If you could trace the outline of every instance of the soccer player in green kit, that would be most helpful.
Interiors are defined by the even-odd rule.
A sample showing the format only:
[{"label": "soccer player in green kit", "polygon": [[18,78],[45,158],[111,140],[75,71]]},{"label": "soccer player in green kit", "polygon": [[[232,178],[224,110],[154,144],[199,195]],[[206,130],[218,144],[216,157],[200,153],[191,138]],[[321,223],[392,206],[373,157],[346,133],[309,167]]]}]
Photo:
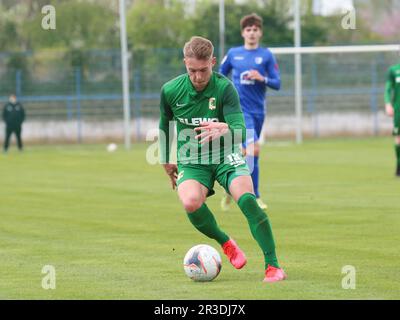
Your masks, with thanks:
[{"label": "soccer player in green kit", "polygon": [[[218,242],[231,263],[237,269],[241,269],[247,262],[246,257],[235,241],[219,228],[214,216],[206,204],[206,198],[214,193],[213,187],[215,180],[232,196],[247,219],[252,234],[264,254],[265,268],[264,282],[273,282],[286,279],[286,275],[278,263],[271,226],[266,214],[257,204],[248,167],[240,151],[240,146],[246,136],[246,130],[237,92],[230,80],[212,70],[217,61],[213,54],[214,48],[210,40],[200,37],[193,37],[183,47],[184,63],[188,72],[171,80],[162,86],[160,101],[160,123],[161,161],[174,189],[177,187],[178,195],[190,221],[197,230]],[[169,122],[176,120],[178,139],[178,165],[169,163],[169,153],[171,138]]]},{"label": "soccer player in green kit", "polygon": [[388,70],[387,75],[387,79],[385,89],[385,107],[386,113],[390,116],[394,118],[393,134],[395,137],[395,148],[397,164],[396,171],[396,176],[400,178],[400,64],[391,66]]}]

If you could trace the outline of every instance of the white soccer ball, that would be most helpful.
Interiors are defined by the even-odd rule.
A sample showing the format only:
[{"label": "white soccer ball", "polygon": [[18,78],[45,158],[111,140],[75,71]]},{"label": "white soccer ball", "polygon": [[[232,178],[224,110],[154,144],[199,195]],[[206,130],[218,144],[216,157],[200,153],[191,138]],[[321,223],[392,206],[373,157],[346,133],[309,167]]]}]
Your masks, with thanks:
[{"label": "white soccer ball", "polygon": [[220,272],[222,266],[221,261],[220,255],[217,250],[210,246],[205,244],[201,244],[193,247],[186,253],[183,263],[185,272],[188,277],[195,281],[211,281],[217,277]]},{"label": "white soccer ball", "polygon": [[117,147],[118,146],[114,143],[110,143],[107,147],[107,151],[109,152],[113,152],[116,151]]}]

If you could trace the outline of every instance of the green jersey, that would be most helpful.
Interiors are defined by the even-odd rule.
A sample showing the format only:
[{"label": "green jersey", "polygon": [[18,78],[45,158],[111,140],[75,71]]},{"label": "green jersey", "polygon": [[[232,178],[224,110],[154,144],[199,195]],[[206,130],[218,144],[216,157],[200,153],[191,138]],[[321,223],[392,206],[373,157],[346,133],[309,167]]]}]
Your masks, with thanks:
[{"label": "green jersey", "polygon": [[[240,145],[245,139],[245,127],[244,120],[240,105],[238,94],[230,80],[214,71],[206,88],[199,92],[194,88],[188,74],[183,74],[169,81],[162,87],[160,101],[160,122],[159,127],[160,131],[161,163],[168,163],[172,133],[169,126],[170,121],[176,121],[177,137],[177,157],[178,163],[208,164],[224,162],[226,155],[240,152]],[[196,137],[200,132],[193,129],[199,127],[202,122],[222,122],[227,123],[230,130],[229,134],[214,141],[201,145]]]},{"label": "green jersey", "polygon": [[387,75],[387,79],[385,89],[385,103],[391,103],[396,112],[400,112],[400,64],[399,64],[391,66],[388,70]]}]

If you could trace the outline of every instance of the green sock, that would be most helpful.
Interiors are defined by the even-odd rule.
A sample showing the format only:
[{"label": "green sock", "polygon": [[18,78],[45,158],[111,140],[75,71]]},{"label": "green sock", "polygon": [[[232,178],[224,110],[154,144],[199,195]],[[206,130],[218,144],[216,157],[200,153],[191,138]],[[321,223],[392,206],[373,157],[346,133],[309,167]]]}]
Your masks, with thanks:
[{"label": "green sock", "polygon": [[399,167],[400,165],[400,145],[398,144],[396,144],[395,147],[397,162],[397,167]]},{"label": "green sock", "polygon": [[213,239],[217,241],[221,245],[222,245],[229,240],[229,237],[219,228],[215,219],[212,213],[209,209],[205,203],[197,210],[191,213],[188,213],[188,217],[191,222],[195,228],[208,237]]},{"label": "green sock", "polygon": [[265,260],[265,268],[267,268],[268,264],[273,266],[279,268],[278,260],[276,256],[274,239],[270,223],[266,214],[258,205],[256,201],[256,197],[250,193],[246,193],[240,197],[238,201],[238,205],[246,217],[248,221],[252,235],[257,242],[261,248],[263,252]]}]

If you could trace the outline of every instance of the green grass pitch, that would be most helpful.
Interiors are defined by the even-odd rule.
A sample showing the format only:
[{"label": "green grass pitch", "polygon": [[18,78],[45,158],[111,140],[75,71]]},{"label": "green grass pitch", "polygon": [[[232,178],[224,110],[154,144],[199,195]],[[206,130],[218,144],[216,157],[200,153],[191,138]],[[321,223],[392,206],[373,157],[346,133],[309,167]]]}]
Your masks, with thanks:
[{"label": "green grass pitch", "polygon": [[[0,299],[399,299],[400,199],[400,179],[394,177],[394,154],[392,138],[370,139],[334,139],[307,141],[302,145],[267,144],[262,148],[261,167],[261,191],[269,205],[268,214],[273,226],[279,259],[288,275],[287,281],[270,284],[263,283],[263,260],[257,244],[252,238],[245,219],[235,205],[228,214],[219,210],[220,190],[207,201],[221,227],[237,241],[248,257],[248,264],[241,270],[234,270],[216,243],[197,232],[189,222],[161,167],[147,164],[145,157],[147,144],[134,145],[129,153],[119,148],[115,153],[107,153],[104,145],[54,146],[30,146],[20,155],[13,146],[8,154],[0,154]],[[222,272],[214,281],[207,283],[194,283],[184,275],[182,261],[186,252],[192,245],[206,243],[218,249],[222,257]],[[342,289],[342,268],[347,265],[355,266],[356,274],[356,289]],[[53,265],[56,271],[56,289],[42,289],[43,265]]]}]

